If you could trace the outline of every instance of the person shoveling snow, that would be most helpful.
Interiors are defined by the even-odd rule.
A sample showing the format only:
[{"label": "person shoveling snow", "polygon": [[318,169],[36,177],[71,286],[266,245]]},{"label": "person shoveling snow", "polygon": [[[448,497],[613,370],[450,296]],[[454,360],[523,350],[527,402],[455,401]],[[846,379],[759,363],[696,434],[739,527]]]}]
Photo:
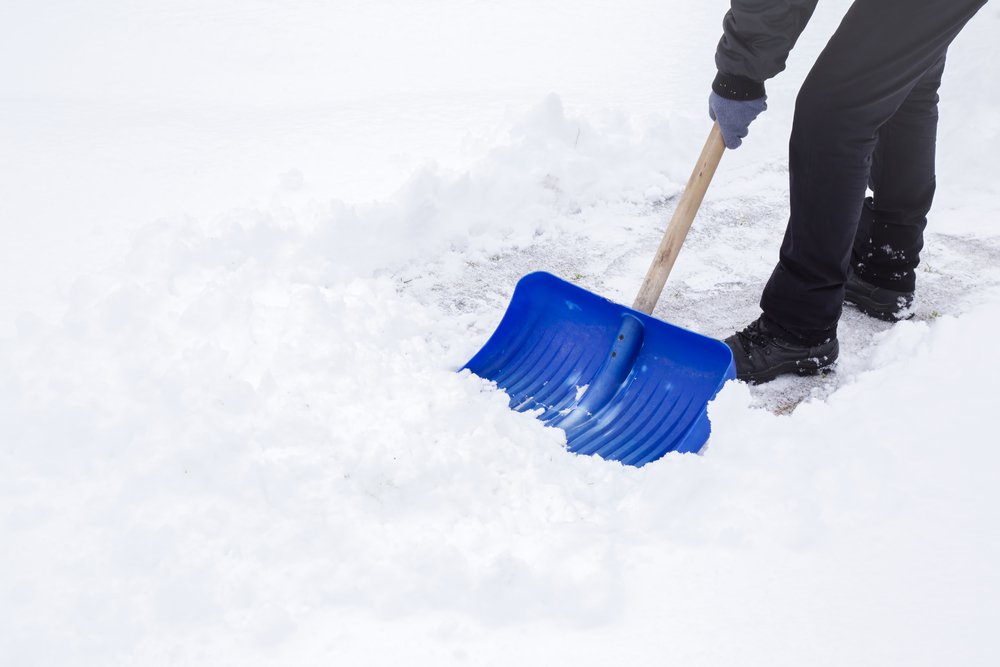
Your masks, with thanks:
[{"label": "person shoveling snow", "polygon": [[[832,366],[839,356],[837,326],[845,300],[872,317],[893,321],[910,317],[923,234],[935,189],[935,153],[938,95],[948,46],[986,0],[856,0],[814,65],[798,94],[789,148],[790,215],[778,263],[762,293],[760,317],[725,340],[733,352],[738,379],[763,383],[785,373],[813,374]],[[786,58],[812,14],[817,0],[795,0],[785,3],[733,0],[716,54],[717,73],[710,97],[710,116],[720,124],[728,149],[739,148],[751,122],[767,108],[764,82],[784,69]],[[867,185],[874,195],[865,199]]]}]

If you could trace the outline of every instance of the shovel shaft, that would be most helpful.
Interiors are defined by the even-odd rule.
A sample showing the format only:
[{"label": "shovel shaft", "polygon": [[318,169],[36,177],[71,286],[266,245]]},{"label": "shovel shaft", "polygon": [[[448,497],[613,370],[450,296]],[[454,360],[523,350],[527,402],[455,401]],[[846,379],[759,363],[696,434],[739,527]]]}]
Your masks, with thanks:
[{"label": "shovel shaft", "polygon": [[658,301],[670,272],[720,161],[726,147],[718,124],[716,122],[711,131],[696,165],[686,186],[633,305],[634,309],[650,315]]}]

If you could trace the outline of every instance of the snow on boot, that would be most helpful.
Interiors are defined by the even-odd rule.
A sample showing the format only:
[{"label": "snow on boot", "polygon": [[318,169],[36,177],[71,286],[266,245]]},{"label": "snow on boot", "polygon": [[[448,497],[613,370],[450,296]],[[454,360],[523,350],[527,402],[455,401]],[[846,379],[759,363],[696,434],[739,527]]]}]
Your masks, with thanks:
[{"label": "snow on boot", "polygon": [[856,272],[851,271],[845,286],[845,302],[852,304],[860,311],[872,317],[887,321],[894,322],[911,318],[913,314],[912,307],[914,291],[900,291],[879,287],[868,282],[859,277]]}]

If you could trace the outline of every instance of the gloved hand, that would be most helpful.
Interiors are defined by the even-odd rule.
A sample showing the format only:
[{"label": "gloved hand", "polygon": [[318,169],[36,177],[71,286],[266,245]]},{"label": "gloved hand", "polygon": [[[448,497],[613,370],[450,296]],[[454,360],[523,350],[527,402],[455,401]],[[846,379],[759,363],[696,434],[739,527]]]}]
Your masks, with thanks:
[{"label": "gloved hand", "polygon": [[750,123],[761,113],[767,109],[766,100],[766,95],[756,99],[748,100],[734,100],[723,97],[712,91],[709,100],[709,114],[712,120],[718,122],[727,148],[734,149],[740,146],[743,138],[747,136]]}]

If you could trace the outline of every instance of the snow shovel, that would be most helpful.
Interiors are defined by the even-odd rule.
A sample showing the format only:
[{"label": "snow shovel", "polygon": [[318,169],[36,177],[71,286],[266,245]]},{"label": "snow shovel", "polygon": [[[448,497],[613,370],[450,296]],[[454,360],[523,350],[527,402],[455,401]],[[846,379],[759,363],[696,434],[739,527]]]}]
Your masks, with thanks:
[{"label": "snow shovel", "polygon": [[711,132],[666,231],[632,308],[624,307],[542,271],[524,276],[516,285],[512,299],[496,331],[464,368],[506,390],[513,410],[534,412],[543,423],[565,429],[569,451],[641,466],[671,452],[698,452],[710,435],[707,405],[727,380],[736,377],[732,354],[724,343],[650,317],[724,151],[724,142],[717,123]]}]

